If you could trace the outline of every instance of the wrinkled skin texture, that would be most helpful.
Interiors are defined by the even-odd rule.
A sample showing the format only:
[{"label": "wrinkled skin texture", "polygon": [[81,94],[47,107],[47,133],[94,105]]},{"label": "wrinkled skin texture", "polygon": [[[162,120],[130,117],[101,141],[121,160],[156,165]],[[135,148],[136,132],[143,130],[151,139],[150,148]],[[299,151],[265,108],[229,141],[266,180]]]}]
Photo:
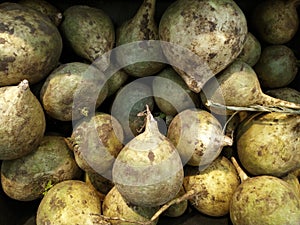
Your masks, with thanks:
[{"label": "wrinkled skin texture", "polygon": [[77,180],[70,180],[66,181],[63,181],[53,186],[44,197],[41,201],[38,207],[36,219],[36,225],[43,225],[47,224],[54,225],[64,225],[77,224],[94,225],[96,220],[95,216],[91,216],[91,214],[101,214],[101,203],[96,191],[92,186],[81,181]]},{"label": "wrinkled skin texture", "polygon": [[9,160],[21,157],[29,153],[37,148],[43,138],[46,126],[45,115],[42,107],[39,101],[31,92],[27,81],[23,81],[17,86],[8,86],[0,88],[0,111],[1,115],[0,120],[0,160]]},{"label": "wrinkled skin texture", "polygon": [[219,157],[211,163],[205,170],[201,171],[198,170],[197,167],[187,167],[185,171],[185,177],[183,183],[184,188],[187,192],[193,190],[197,191],[197,195],[190,199],[189,200],[192,205],[200,212],[210,216],[214,216],[216,217],[223,216],[229,213],[229,207],[232,196],[238,186],[239,186],[240,182],[239,178],[234,166],[227,158],[223,157]]},{"label": "wrinkled skin texture", "polygon": [[[190,0],[179,0],[172,3],[164,13],[160,21],[159,28],[159,32],[160,40],[170,42],[174,46],[162,45],[163,51],[169,61],[183,78],[192,91],[199,92],[206,81],[222,70],[238,56],[242,50],[246,37],[248,31],[246,19],[241,9],[237,6],[235,2],[231,0],[214,0],[210,1]],[[192,52],[186,51],[183,55],[181,47]],[[180,67],[184,68],[183,72]]]},{"label": "wrinkled skin texture", "polygon": [[236,133],[236,145],[240,161],[244,168],[250,173],[254,175],[261,175],[266,174],[276,176],[282,176],[286,174],[290,171],[299,167],[300,167],[300,155],[299,151],[300,145],[300,116],[297,114],[294,115],[290,114],[271,112],[273,113],[267,113],[251,115],[240,124]]},{"label": "wrinkled skin texture", "polygon": [[299,224],[300,218],[300,197],[296,195],[296,194],[289,184],[278,178],[270,176],[260,176],[256,177],[250,178],[246,180],[238,187],[233,195],[230,206],[230,217],[233,225],[251,225],[255,224],[274,225],[282,224],[287,225],[292,225]]},{"label": "wrinkled skin texture", "polygon": [[9,2],[0,4],[0,82],[0,86],[18,84],[21,80],[26,79],[32,84],[39,82],[44,78],[57,66],[62,50],[62,41],[61,36],[56,26],[45,16],[39,12],[31,8],[23,6],[19,4]]},{"label": "wrinkled skin texture", "polygon": [[[119,192],[116,187],[113,187],[110,191],[105,197],[102,206],[103,215],[109,217],[117,218],[121,218],[126,220],[131,221],[131,223],[127,222],[124,222],[116,220],[110,220],[111,225],[138,225],[138,223],[134,223],[133,221],[142,222],[147,222],[154,214],[158,209],[158,207],[150,207],[136,206],[131,204],[126,201],[125,200]],[[158,220],[156,220],[149,224],[150,225],[156,225]]]},{"label": "wrinkled skin texture", "polygon": [[4,192],[11,198],[22,201],[30,201],[41,198],[47,184],[49,181],[53,185],[64,180],[70,180],[68,179],[78,178],[81,172],[75,161],[74,156],[67,146],[62,136],[45,136],[37,149],[29,154],[20,158],[13,160],[6,160],[2,162],[1,171],[1,182]]}]

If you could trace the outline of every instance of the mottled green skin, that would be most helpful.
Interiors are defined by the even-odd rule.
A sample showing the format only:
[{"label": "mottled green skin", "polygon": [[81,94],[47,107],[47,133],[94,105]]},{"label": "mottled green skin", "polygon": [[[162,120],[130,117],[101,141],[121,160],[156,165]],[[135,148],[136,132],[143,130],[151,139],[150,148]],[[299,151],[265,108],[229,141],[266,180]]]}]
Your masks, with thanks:
[{"label": "mottled green skin", "polygon": [[8,2],[0,4],[0,77],[0,86],[3,86],[16,84],[25,79],[29,80],[30,84],[36,83],[44,78],[57,66],[62,50],[62,41],[61,36],[56,26],[45,16],[39,12],[31,8],[15,3]]},{"label": "mottled green skin", "polygon": [[93,114],[94,107],[98,107],[106,99],[108,91],[105,78],[101,71],[88,64],[79,62],[72,62],[70,63],[62,64],[49,75],[45,81],[40,92],[40,98],[45,112],[55,119],[63,121],[68,121],[77,120],[85,116]]},{"label": "mottled green skin", "polygon": [[161,111],[167,115],[175,116],[178,113],[188,108],[192,108],[199,107],[200,103],[200,99],[198,95],[190,90],[184,81],[179,75],[172,67],[167,67],[157,74],[153,80],[152,87],[154,99],[156,104]]},{"label": "mottled green skin", "polygon": [[290,41],[295,35],[298,29],[299,24],[299,20],[296,6],[298,5],[297,0],[290,0],[286,1],[282,0],[267,0],[258,4],[254,10],[252,11],[252,15],[249,21],[254,30],[258,35],[261,40],[270,44],[284,44]]},{"label": "mottled green skin", "polygon": [[236,189],[240,183],[239,177],[233,165],[227,158],[223,157],[219,157],[211,163],[205,170],[199,171],[197,167],[186,167],[185,173],[185,177],[183,183],[184,188],[187,192],[193,190],[197,191],[197,195],[188,200],[198,211],[207,215],[216,217],[223,216],[229,213],[229,208],[231,199]]},{"label": "mottled green skin", "polygon": [[[142,4],[136,13],[133,18],[125,22],[117,29],[116,38],[116,46],[120,46],[125,44],[138,41],[151,40],[159,40],[158,29],[157,25],[154,18],[156,0],[144,0]],[[160,70],[166,65],[160,62],[150,61],[144,61],[129,65],[123,68],[128,74],[138,77],[142,77],[152,75],[160,71]],[[120,64],[123,65],[128,62],[132,63],[137,59],[139,59],[137,55],[132,53],[132,49],[122,49],[122,51],[118,52],[118,57],[117,59]],[[144,45],[137,45],[138,50],[135,49],[136,52],[141,51],[148,51],[147,54],[151,54],[153,58],[162,59],[162,51],[159,45],[155,45],[154,49],[148,48],[146,44]]]},{"label": "mottled green skin", "polygon": [[58,8],[57,8],[49,2],[45,0],[19,0],[18,3],[32,8],[40,12],[45,15],[57,26],[59,25],[62,20],[62,14]]},{"label": "mottled green skin", "polygon": [[236,137],[236,145],[239,158],[244,168],[250,173],[254,175],[265,175],[282,176],[294,169],[300,166],[300,155],[299,150],[300,146],[300,142],[299,138],[300,134],[300,116],[296,114],[295,115],[289,114],[272,112],[272,113],[251,115],[240,124],[237,130]]},{"label": "mottled green skin", "polygon": [[252,225],[256,224],[273,225],[295,225],[300,223],[300,199],[289,185],[284,181],[278,178],[270,176],[256,176],[258,177],[249,178],[241,183],[241,184],[236,190],[232,197],[230,208],[230,217],[233,225]]},{"label": "mottled green skin", "polygon": [[245,62],[251,66],[254,66],[258,61],[261,55],[261,45],[258,39],[250,32],[247,33],[245,44],[241,52],[238,56],[237,59],[243,60]]},{"label": "mottled green skin", "polygon": [[39,101],[31,92],[27,81],[23,81],[17,86],[8,86],[0,88],[0,115],[1,113],[0,122],[0,160],[9,160],[21,157],[36,149],[42,140],[46,126],[45,115],[42,107]]},{"label": "mottled green skin", "polygon": [[285,87],[291,83],[295,78],[298,72],[297,59],[292,49],[284,45],[272,45],[265,47],[262,51],[259,61],[255,64],[254,69],[261,83],[262,87],[269,88],[276,88]]},{"label": "mottled green skin", "polygon": [[220,122],[210,113],[204,110],[196,109],[186,109],[178,114],[174,117],[170,124],[167,132],[167,136],[174,145],[178,151],[181,157],[183,164],[188,164],[193,166],[197,166],[197,168],[203,169],[209,165],[212,161],[218,157],[223,147],[224,146],[233,144],[231,139],[223,134],[222,128]]},{"label": "mottled green skin", "polygon": [[[165,11],[160,21],[159,28],[159,36],[162,41],[170,42],[174,46],[164,45],[162,47],[163,51],[169,62],[173,65],[175,70],[181,75],[191,90],[198,93],[207,81],[226,67],[239,55],[242,50],[246,37],[248,31],[246,18],[242,11],[234,1],[230,0],[212,0],[208,1],[190,0],[178,0],[171,4]],[[189,50],[184,52],[182,48]]]},{"label": "mottled green skin", "polygon": [[[98,8],[92,7],[85,5],[73,5],[66,9],[63,14],[64,18],[61,24],[60,29],[64,38],[74,51],[77,54],[83,58],[92,62],[104,54],[112,49],[115,41],[115,33],[114,26],[111,19],[105,12]],[[109,58],[105,58],[103,61],[104,65],[103,69],[109,65]]]},{"label": "mottled green skin", "polygon": [[[158,207],[152,207],[136,206],[129,203],[125,200],[115,186],[110,191],[105,197],[102,206],[103,215],[108,217],[117,218],[121,218],[125,220],[131,221],[132,222],[127,222],[115,220],[109,220],[109,222],[113,225],[139,225],[138,223],[134,223],[134,221],[141,222],[147,222],[154,214],[158,209]],[[156,220],[150,223],[149,224],[149,225],[153,225],[157,224],[158,220]]]},{"label": "mottled green skin", "polygon": [[108,97],[114,94],[124,85],[128,78],[128,74],[123,70],[121,69],[115,73],[110,77],[107,79],[108,93],[107,95]]},{"label": "mottled green skin", "polygon": [[1,182],[4,192],[11,198],[22,201],[31,201],[40,198],[45,190],[45,188],[49,181],[53,185],[64,180],[70,180],[68,179],[78,178],[81,172],[75,161],[73,153],[69,149],[65,142],[63,137],[59,136],[44,136],[38,148],[27,155],[14,160],[6,160],[2,162],[1,171]]},{"label": "mottled green skin", "polygon": [[105,177],[97,173],[88,171],[90,172],[88,172],[85,173],[85,180],[88,184],[89,183],[99,192],[106,195],[111,189],[114,185],[111,179]]},{"label": "mottled green skin", "polygon": [[96,191],[91,185],[87,184],[82,181],[76,180],[69,180],[67,181],[63,181],[53,186],[42,199],[38,207],[36,218],[36,225],[67,225],[74,224],[95,225],[95,217],[90,214],[101,214],[101,203]]},{"label": "mottled green skin", "polygon": [[153,117],[150,121],[149,114],[148,116],[145,131],[134,138],[124,146],[117,157],[113,167],[112,173],[113,181],[116,187],[123,197],[129,202],[135,205],[152,207],[161,205],[174,198],[179,191],[182,185],[183,173],[183,168],[179,154],[173,144],[163,135],[159,131],[156,122]]},{"label": "mottled green skin", "polygon": [[122,128],[119,122],[113,117],[109,114],[97,112],[94,116],[82,119],[75,125],[71,136],[74,146],[73,150],[75,155],[75,159],[77,163],[81,169],[87,172],[95,172],[103,176],[109,176],[105,173],[112,168],[115,159],[123,147],[123,141],[124,137]]},{"label": "mottled green skin", "polygon": [[273,97],[281,99],[288,101],[298,103],[296,104],[300,104],[300,92],[295,89],[287,87],[282,87],[284,88],[279,88],[267,90],[265,93]]}]

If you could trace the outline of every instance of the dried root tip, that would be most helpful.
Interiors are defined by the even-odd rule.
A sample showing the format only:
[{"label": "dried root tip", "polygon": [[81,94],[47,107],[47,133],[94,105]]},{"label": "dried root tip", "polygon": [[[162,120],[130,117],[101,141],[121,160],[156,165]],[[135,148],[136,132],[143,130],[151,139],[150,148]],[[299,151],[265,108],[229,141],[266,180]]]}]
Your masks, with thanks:
[{"label": "dried root tip", "polygon": [[29,84],[28,80],[24,79],[26,80],[22,80],[19,84],[18,87],[23,91],[25,91],[29,89]]},{"label": "dried root tip", "polygon": [[237,171],[241,181],[242,182],[248,179],[249,177],[242,169],[239,165],[235,158],[233,157],[231,157],[231,160],[233,164]]},{"label": "dried root tip", "polygon": [[224,136],[223,146],[232,146],[233,144],[233,139],[232,138],[225,135]]}]

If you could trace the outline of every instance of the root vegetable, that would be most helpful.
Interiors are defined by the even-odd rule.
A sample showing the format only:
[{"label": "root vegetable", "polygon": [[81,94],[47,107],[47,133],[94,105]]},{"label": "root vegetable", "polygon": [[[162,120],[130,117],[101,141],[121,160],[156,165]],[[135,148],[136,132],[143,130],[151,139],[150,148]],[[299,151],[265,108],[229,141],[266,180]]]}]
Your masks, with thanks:
[{"label": "root vegetable", "polygon": [[[186,199],[174,204],[167,208],[166,211],[163,212],[163,215],[169,217],[178,217],[184,214],[186,211],[188,207],[188,200]],[[181,197],[179,196],[183,196],[185,194],[185,190],[182,185],[182,187],[178,193],[175,197],[175,199]]]},{"label": "root vegetable", "polygon": [[71,148],[74,152],[76,161],[80,168],[86,172],[96,173],[110,179],[110,171],[113,165],[115,159],[123,147],[123,132],[122,128],[120,124],[114,117],[109,114],[97,112],[94,116],[82,119],[77,122],[74,127],[71,137],[66,139],[67,142]]},{"label": "root vegetable", "polygon": [[110,60],[108,54],[104,54],[112,50],[115,40],[115,32],[113,23],[110,17],[101,9],[85,5],[73,5],[66,9],[63,13],[64,18],[60,26],[61,33],[67,44],[73,49],[76,54],[85,59],[91,62],[93,62],[102,56],[104,57],[101,60],[101,65],[98,65],[102,72],[109,66]]},{"label": "root vegetable", "polygon": [[156,75],[153,80],[152,87],[153,94],[155,102],[158,107],[161,111],[167,115],[174,116],[178,113],[188,108],[192,108],[199,107],[200,103],[200,99],[198,95],[190,90],[186,84],[176,71],[172,67],[168,67],[163,70]]},{"label": "root vegetable", "polygon": [[212,79],[206,83],[201,93],[201,98],[204,104],[213,112],[223,114],[229,112],[223,109],[236,110],[269,111],[290,112],[299,113],[300,108],[300,104],[293,103],[269,96],[263,93],[257,76],[253,68],[244,62],[239,60],[236,60],[217,76],[216,79]]},{"label": "root vegetable", "polygon": [[296,193],[292,186],[283,180],[277,177],[264,175],[253,177],[248,177],[240,168],[235,159],[233,161],[239,172],[242,182],[235,191],[232,197],[230,205],[230,217],[233,225],[244,225],[263,224],[267,225],[282,224],[297,224],[300,220],[300,198]]},{"label": "root vegetable", "polygon": [[1,182],[4,192],[11,198],[21,201],[30,201],[41,198],[49,182],[53,185],[62,181],[79,178],[81,171],[75,161],[73,153],[69,149],[62,136],[44,136],[38,148],[27,155],[14,160],[3,160],[1,168]]},{"label": "root vegetable", "polygon": [[149,223],[149,219],[153,216],[157,209],[157,207],[149,207],[139,206],[133,205],[125,200],[119,192],[115,186],[110,191],[105,197],[103,202],[102,207],[103,214],[112,225],[140,225],[142,224],[153,225],[157,224],[158,220],[150,222]]},{"label": "root vegetable", "polygon": [[223,147],[227,145],[232,145],[232,139],[224,135],[220,122],[210,113],[204,110],[196,109],[186,109],[175,116],[171,122],[168,129],[167,136],[174,145],[178,151],[181,157],[183,165],[188,164],[194,166],[201,170],[205,169],[212,161],[218,157]]},{"label": "root vegetable", "polygon": [[289,85],[295,78],[297,74],[298,70],[297,59],[292,49],[284,45],[271,45],[264,48],[258,61],[253,68],[254,68],[259,80],[262,87],[267,88],[276,88],[285,87]]},{"label": "root vegetable", "polygon": [[248,32],[246,38],[244,46],[241,52],[237,58],[245,62],[251,66],[254,66],[258,61],[261,55],[261,45],[257,38],[250,32]]},{"label": "root vegetable", "polygon": [[147,108],[147,116],[145,128],[145,131],[134,138],[126,144],[117,157],[114,163],[112,173],[113,181],[116,187],[125,200],[135,205],[152,207],[161,205],[174,198],[179,191],[182,185],[183,173],[183,166],[179,155],[173,144],[163,135],[158,131],[157,123],[151,114],[148,105]]},{"label": "root vegetable", "polygon": [[107,97],[108,89],[105,78],[101,71],[96,68],[85,63],[77,62],[72,62],[70,63],[62,64],[48,76],[44,83],[40,92],[40,98],[45,112],[55,119],[62,121],[74,121],[93,114],[95,107],[99,107],[106,98]]},{"label": "root vegetable", "polygon": [[161,62],[149,61],[144,61],[135,63],[135,61],[139,59],[138,52],[140,51],[145,52],[146,50],[148,55],[152,55],[153,58],[162,58],[163,53],[159,45],[148,46],[146,41],[159,39],[158,28],[154,18],[155,10],[156,0],[144,0],[135,15],[130,20],[126,21],[117,29],[116,34],[116,46],[120,46],[126,44],[134,42],[140,42],[134,50],[127,48],[122,48],[122,50],[117,52],[118,54],[116,58],[120,65],[125,65],[128,63],[132,64],[123,68],[127,73],[133,76],[138,77],[142,77],[152,75],[160,71],[165,65],[165,64]]},{"label": "root vegetable", "polygon": [[67,180],[59,183],[53,186],[42,199],[38,207],[36,218],[36,224],[39,225],[51,224],[60,225],[81,224],[92,225],[97,224],[95,219],[92,215],[101,213],[101,203],[96,191],[96,190],[89,185],[82,181],[76,180]]},{"label": "root vegetable", "polygon": [[252,12],[252,16],[250,21],[255,31],[258,35],[260,39],[270,44],[284,44],[290,41],[295,35],[298,29],[299,25],[299,20],[297,12],[297,7],[300,3],[299,0],[265,0],[267,1],[260,2]]},{"label": "root vegetable", "polygon": [[25,79],[29,81],[31,85],[42,80],[57,66],[62,50],[62,39],[60,33],[55,25],[45,16],[33,9],[16,3],[6,2],[1,4],[0,5],[0,56],[0,86],[15,85]]},{"label": "root vegetable", "polygon": [[297,168],[300,167],[300,156],[299,152],[300,144],[300,138],[299,140],[300,131],[299,127],[300,123],[300,115],[287,114],[283,113],[274,112],[270,113],[258,113],[251,115],[240,124],[236,133],[236,145],[239,158],[243,167],[252,175],[271,175],[280,177]]},{"label": "root vegetable", "polygon": [[57,26],[59,26],[63,18],[62,14],[58,8],[57,8],[49,2],[45,0],[19,0],[18,3],[32,8],[40,12],[45,15]]},{"label": "root vegetable", "polygon": [[233,195],[236,189],[240,184],[239,176],[235,169],[234,165],[226,158],[221,156],[214,160],[204,171],[199,171],[197,167],[186,167],[184,180],[183,185],[187,193],[193,189],[196,193],[189,201],[198,211],[207,215],[217,217],[227,215],[229,212],[230,202]]},{"label": "root vegetable", "polygon": [[169,62],[185,81],[191,90],[198,93],[206,82],[212,77],[228,66],[240,53],[244,45],[248,30],[245,15],[235,2],[231,0],[214,0],[210,1],[190,0],[177,0],[166,9],[160,21],[159,28],[159,39],[168,43],[162,43],[162,48],[165,55]]},{"label": "root vegetable", "polygon": [[28,154],[32,151],[36,149],[41,142],[46,128],[45,114],[41,105],[37,98],[30,91],[28,80],[23,80],[19,85],[15,86],[0,87],[0,110],[1,114],[0,121],[0,160],[10,160],[18,158]]}]

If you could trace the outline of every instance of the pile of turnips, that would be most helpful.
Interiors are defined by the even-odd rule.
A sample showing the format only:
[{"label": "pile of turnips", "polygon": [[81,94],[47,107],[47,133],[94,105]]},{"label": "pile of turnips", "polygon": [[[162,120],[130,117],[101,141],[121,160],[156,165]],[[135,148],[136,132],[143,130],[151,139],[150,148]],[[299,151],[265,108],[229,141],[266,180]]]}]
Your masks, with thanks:
[{"label": "pile of turnips", "polygon": [[36,225],[102,224],[109,225],[149,225],[162,224],[170,218],[188,215],[191,208],[203,216],[214,218],[228,217],[233,225],[274,224],[294,225],[300,223],[300,96],[298,66],[299,48],[296,48],[299,22],[297,10],[300,0],[265,0],[254,4],[248,12],[236,0],[176,0],[171,2],[159,18],[156,13],[156,0],[143,0],[134,15],[118,24],[111,15],[99,6],[74,4],[64,8],[44,0],[21,0],[16,2],[0,3],[0,140],[1,186],[4,193],[11,199],[22,202],[38,201],[38,207],[35,212]]}]

